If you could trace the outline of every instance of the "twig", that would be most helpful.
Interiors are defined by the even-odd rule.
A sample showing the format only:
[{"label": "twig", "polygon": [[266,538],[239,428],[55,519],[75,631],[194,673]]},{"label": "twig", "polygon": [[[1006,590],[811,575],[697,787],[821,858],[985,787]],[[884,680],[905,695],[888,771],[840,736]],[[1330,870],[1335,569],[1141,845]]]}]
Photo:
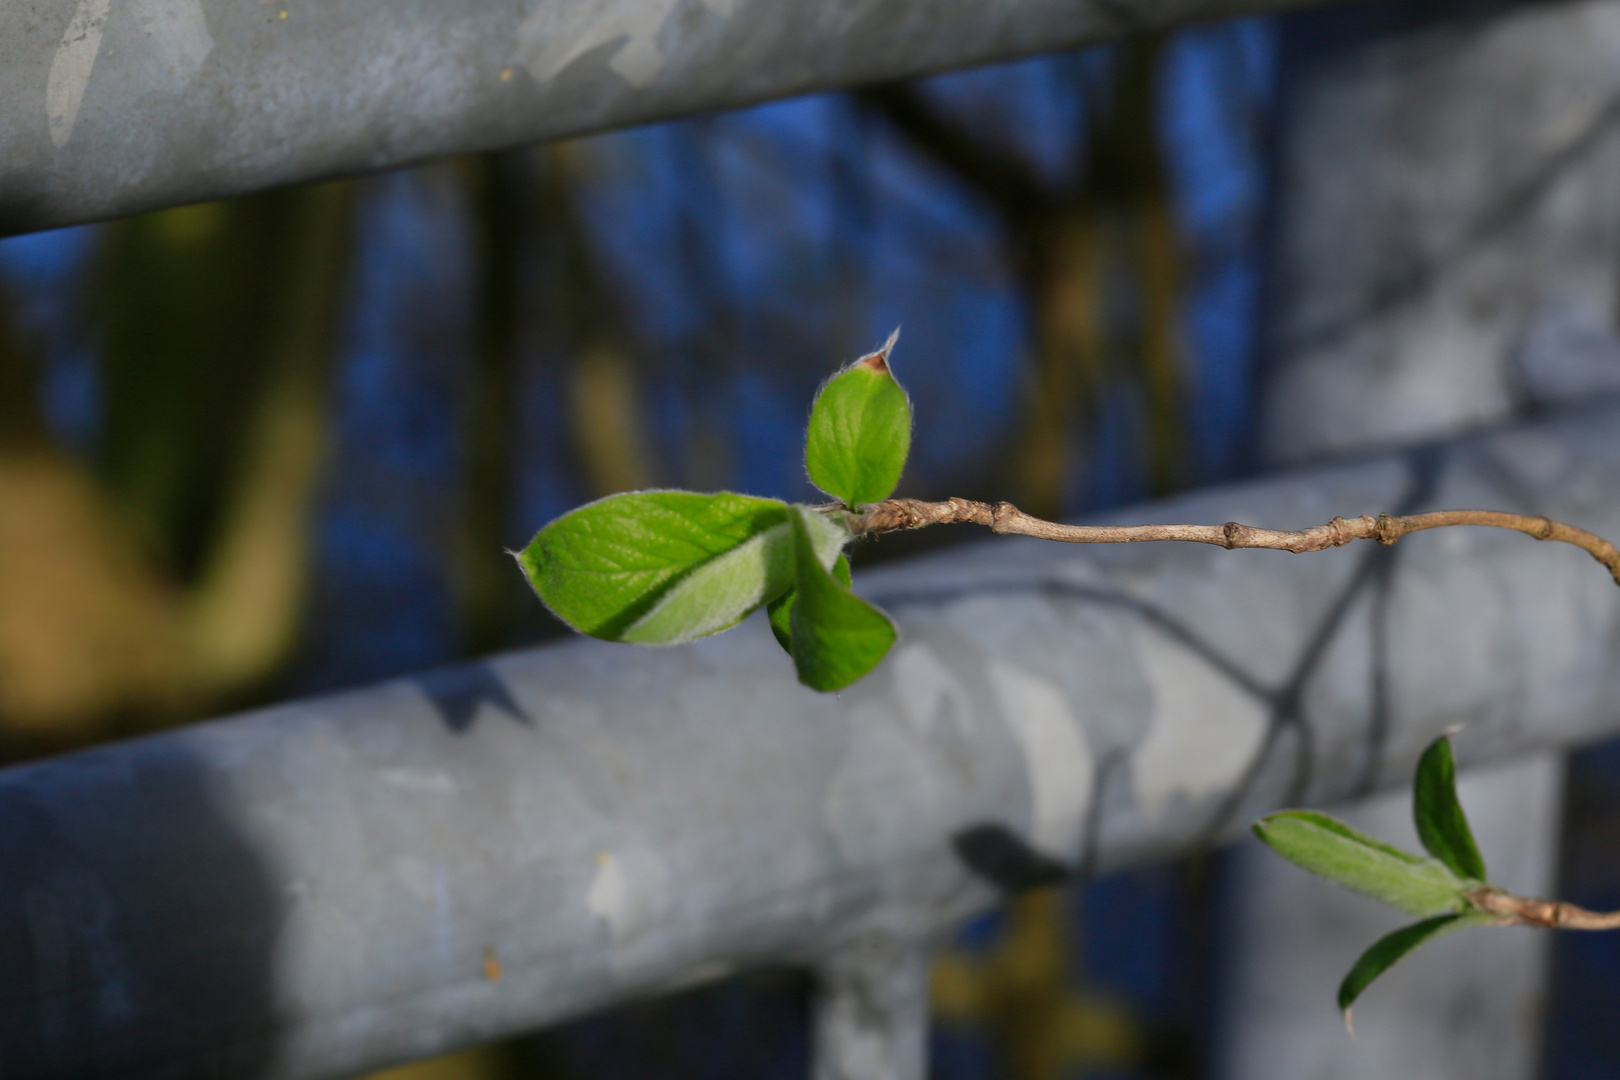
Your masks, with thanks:
[{"label": "twig", "polygon": [[1594,912],[1566,902],[1521,897],[1492,887],[1485,887],[1467,892],[1466,897],[1477,910],[1496,916],[1502,925],[1522,925],[1556,929],[1583,930],[1603,930],[1620,929],[1620,911],[1604,913]]},{"label": "twig", "polygon": [[1541,540],[1566,542],[1583,549],[1601,563],[1620,585],[1620,548],[1595,534],[1546,517],[1480,510],[1454,510],[1399,516],[1385,514],[1333,519],[1326,524],[1298,531],[1263,529],[1232,522],[1219,525],[1174,524],[1121,526],[1086,526],[1058,524],[1028,515],[1006,502],[992,504],[954,497],[939,503],[900,498],[872,504],[848,518],[852,532],[857,535],[920,528],[935,524],[977,523],[1002,534],[1023,535],[1070,543],[1122,543],[1156,541],[1183,541],[1209,544],[1229,549],[1246,548],[1279,550],[1300,553],[1341,546],[1358,539],[1373,539],[1388,546],[1409,533],[1440,527],[1470,525],[1511,529]]}]

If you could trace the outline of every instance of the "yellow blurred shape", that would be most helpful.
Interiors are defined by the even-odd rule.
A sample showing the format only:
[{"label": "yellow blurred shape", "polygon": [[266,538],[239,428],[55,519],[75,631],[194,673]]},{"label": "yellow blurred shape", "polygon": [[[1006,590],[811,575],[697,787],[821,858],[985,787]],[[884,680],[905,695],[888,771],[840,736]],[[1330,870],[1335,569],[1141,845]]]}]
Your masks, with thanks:
[{"label": "yellow blurred shape", "polygon": [[600,343],[587,348],[577,361],[572,388],[572,398],[575,444],[594,492],[606,494],[647,488],[651,483],[650,460],[643,434],[646,427],[642,414],[635,371],[629,358],[622,350]]},{"label": "yellow blurred shape", "polygon": [[492,1045],[425,1060],[371,1074],[368,1080],[506,1080],[514,1076],[510,1054],[503,1045]]},{"label": "yellow blurred shape", "polygon": [[1006,931],[997,947],[981,957],[960,949],[947,950],[934,965],[931,998],[939,1021],[983,1030],[999,1049],[1009,1080],[1057,1080],[1088,1068],[1129,1066],[1141,1062],[1141,1035],[1126,1006],[1111,997],[1077,988],[1069,976],[1070,936],[1063,892],[1046,888],[1020,896],[1012,903]]},{"label": "yellow blurred shape", "polygon": [[0,714],[7,735],[40,752],[65,748],[104,732],[111,711],[131,708],[163,710],[177,692],[182,661],[176,605],[148,568],[140,564],[96,485],[84,469],[60,456],[44,453],[0,454]]}]

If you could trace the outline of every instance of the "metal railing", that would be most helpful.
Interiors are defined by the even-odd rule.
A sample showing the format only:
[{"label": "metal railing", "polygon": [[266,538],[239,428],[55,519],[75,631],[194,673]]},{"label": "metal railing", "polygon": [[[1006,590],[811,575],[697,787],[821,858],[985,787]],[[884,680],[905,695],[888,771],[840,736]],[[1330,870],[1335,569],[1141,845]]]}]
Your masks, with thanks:
[{"label": "metal railing", "polygon": [[[1346,798],[1401,779],[1427,738],[1465,718],[1464,759],[1484,762],[1620,731],[1620,593],[1580,555],[1511,536],[1460,532],[1303,557],[1163,546],[1101,552],[1002,540],[866,576],[860,586],[899,617],[904,641],[872,678],[834,699],[803,690],[763,629],[752,625],[689,648],[651,652],[578,640],[0,772],[0,1076],[330,1078],[447,1051],[757,964],[801,964],[816,971],[815,1068],[820,1080],[916,1080],[923,1075],[927,961],[933,941],[1010,889],[1197,850],[1280,804]],[[197,0],[44,0],[0,8],[0,235],[824,89],[1076,46],[1193,19],[1305,6],[1315,0],[850,0],[784,5],[745,0],[569,0],[467,5],[341,0],[205,7]],[[1612,403],[1424,450],[1197,495],[1126,514],[1126,518],[1304,526],[1341,514],[1463,505],[1526,509],[1620,536],[1620,405]]]},{"label": "metal railing", "polygon": [[[820,974],[816,1035],[818,1077],[913,1080],[921,1077],[928,945],[1008,889],[1199,849],[1282,803],[1334,801],[1401,780],[1428,738],[1465,717],[1464,759],[1480,762],[1620,731],[1620,590],[1581,552],[1491,530],[1459,530],[1305,556],[1163,544],[1104,550],[998,539],[865,576],[860,587],[898,617],[903,641],[873,676],[836,697],[802,689],[767,631],[754,623],[690,647],[650,651],[582,639],[3,771],[0,785],[0,1072],[7,1080],[54,1076],[313,1078],[342,1076],[526,1030],[617,1002],[767,963],[805,964]],[[1620,534],[1620,406],[1609,404],[1410,453],[1197,494],[1131,512],[1131,520],[1242,521],[1292,528],[1351,513],[1485,505],[1545,513],[1609,535]]]},{"label": "metal railing", "polygon": [[474,0],[466,3],[384,0],[283,0],[205,6],[200,0],[34,0],[0,7],[0,236],[464,153],[759,102],[770,98],[902,77],[1088,44],[1192,20],[1303,6],[1321,0],[820,0],[786,3],[757,0]]}]

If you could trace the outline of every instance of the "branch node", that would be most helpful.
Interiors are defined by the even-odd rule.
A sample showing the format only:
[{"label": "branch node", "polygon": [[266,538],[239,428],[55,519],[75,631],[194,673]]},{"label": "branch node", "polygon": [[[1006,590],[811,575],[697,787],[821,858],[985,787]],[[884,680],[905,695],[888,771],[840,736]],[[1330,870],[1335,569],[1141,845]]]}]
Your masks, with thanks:
[{"label": "branch node", "polygon": [[1501,925],[1521,925],[1552,929],[1589,930],[1610,930],[1620,928],[1620,912],[1594,912],[1570,903],[1518,896],[1492,886],[1482,886],[1463,895],[1476,910],[1492,915]]}]

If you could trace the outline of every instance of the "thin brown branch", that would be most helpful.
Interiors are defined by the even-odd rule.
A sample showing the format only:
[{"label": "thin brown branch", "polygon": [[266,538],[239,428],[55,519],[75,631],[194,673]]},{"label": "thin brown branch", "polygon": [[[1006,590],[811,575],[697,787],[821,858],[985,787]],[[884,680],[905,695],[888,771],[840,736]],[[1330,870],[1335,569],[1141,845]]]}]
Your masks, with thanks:
[{"label": "thin brown branch", "polygon": [[1502,925],[1522,925],[1555,929],[1584,930],[1603,930],[1620,929],[1620,911],[1603,913],[1594,912],[1566,902],[1521,897],[1492,887],[1485,887],[1466,893],[1468,901],[1478,910],[1495,916]]},{"label": "thin brown branch", "polygon": [[935,524],[968,523],[982,524],[1001,534],[1022,535],[1069,543],[1124,543],[1154,541],[1178,541],[1204,543],[1231,549],[1242,548],[1270,549],[1301,553],[1342,546],[1358,539],[1372,539],[1388,546],[1409,533],[1441,527],[1471,525],[1511,529],[1539,539],[1566,542],[1590,553],[1620,583],[1620,548],[1595,534],[1546,517],[1480,510],[1452,510],[1401,516],[1382,514],[1350,518],[1336,517],[1324,525],[1296,531],[1264,529],[1231,522],[1219,525],[1172,524],[1121,526],[1085,526],[1060,524],[1033,517],[1006,502],[992,504],[954,497],[940,503],[895,498],[867,506],[863,513],[850,517],[852,533],[859,535],[920,528]]}]

